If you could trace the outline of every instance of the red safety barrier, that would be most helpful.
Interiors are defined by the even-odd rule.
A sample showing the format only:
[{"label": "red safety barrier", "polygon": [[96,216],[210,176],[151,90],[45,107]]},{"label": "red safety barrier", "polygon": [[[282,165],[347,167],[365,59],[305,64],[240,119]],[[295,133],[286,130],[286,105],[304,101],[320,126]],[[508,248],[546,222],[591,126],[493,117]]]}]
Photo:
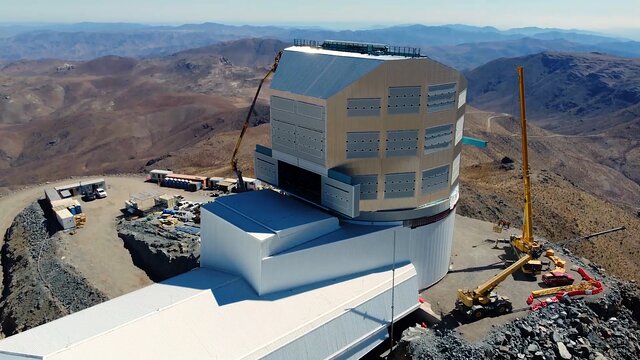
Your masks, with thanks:
[{"label": "red safety barrier", "polygon": [[583,290],[585,289],[566,292],[561,291],[557,293],[554,297],[548,298],[544,301],[531,305],[535,301],[533,294],[530,294],[526,301],[532,311],[535,311],[539,309],[547,306],[551,303],[557,302],[565,296],[570,297],[584,295],[594,295],[604,292],[604,287],[600,281],[595,280],[586,273],[582,268],[578,268],[577,271],[582,277],[586,281],[592,284],[594,287],[593,289]]}]

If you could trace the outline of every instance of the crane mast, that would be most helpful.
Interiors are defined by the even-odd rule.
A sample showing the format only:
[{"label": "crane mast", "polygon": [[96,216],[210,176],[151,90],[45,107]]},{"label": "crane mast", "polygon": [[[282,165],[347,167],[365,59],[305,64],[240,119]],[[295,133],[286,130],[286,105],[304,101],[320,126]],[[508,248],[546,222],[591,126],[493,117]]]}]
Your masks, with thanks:
[{"label": "crane mast", "polygon": [[534,252],[539,252],[541,248],[540,244],[534,239],[532,225],[531,185],[530,178],[528,156],[528,145],[527,136],[526,113],[525,92],[524,83],[524,68],[521,66],[518,67],[519,83],[520,105],[521,144],[523,176],[524,208],[524,214],[522,236],[513,238],[512,243],[518,251],[528,254]]},{"label": "crane mast", "polygon": [[230,166],[236,175],[238,183],[236,188],[237,192],[243,192],[247,190],[243,179],[241,170],[238,167],[238,161],[237,157],[241,143],[249,125],[251,116],[254,111],[255,106],[261,90],[264,83],[270,75],[276,71],[283,51],[279,51],[275,57],[273,65],[262,79],[259,84],[251,104],[235,146],[232,155],[230,162]]}]

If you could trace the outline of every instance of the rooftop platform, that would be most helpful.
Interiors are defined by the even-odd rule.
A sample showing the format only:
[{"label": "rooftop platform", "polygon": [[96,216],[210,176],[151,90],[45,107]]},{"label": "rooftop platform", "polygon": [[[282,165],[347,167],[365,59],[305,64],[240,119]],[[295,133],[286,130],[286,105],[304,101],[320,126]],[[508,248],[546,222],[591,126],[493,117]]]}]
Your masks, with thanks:
[{"label": "rooftop platform", "polygon": [[[240,277],[217,271],[201,268],[163,282],[158,283],[0,341],[0,359],[155,359],[252,359],[263,358],[296,359],[305,354],[310,358],[325,358],[358,357],[379,343],[386,335],[386,328],[390,320],[392,272],[387,268],[264,296],[258,296],[247,282]],[[395,274],[395,317],[400,318],[417,307],[416,274],[412,264],[397,267]]]}]

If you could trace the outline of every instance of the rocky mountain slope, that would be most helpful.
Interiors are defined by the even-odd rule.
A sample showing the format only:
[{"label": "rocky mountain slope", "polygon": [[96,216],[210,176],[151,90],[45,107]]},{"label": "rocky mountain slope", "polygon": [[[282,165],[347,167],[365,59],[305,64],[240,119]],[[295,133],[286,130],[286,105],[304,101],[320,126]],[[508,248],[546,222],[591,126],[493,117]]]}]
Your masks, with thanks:
[{"label": "rocky mountain slope", "polygon": [[272,62],[277,49],[285,45],[276,40],[245,40],[238,43],[224,44],[155,59],[142,60],[111,56],[84,62],[71,62],[54,60],[20,61],[5,65],[0,71],[0,135],[3,140],[0,144],[0,186],[24,184],[66,176],[70,174],[96,174],[110,172],[137,171],[172,152],[194,144],[209,135],[239,128],[244,118],[244,110],[265,70],[263,66]]},{"label": "rocky mountain slope", "polygon": [[597,133],[608,130],[612,123],[588,120],[616,116],[618,112],[624,111],[638,114],[628,122],[638,123],[640,116],[635,108],[640,102],[640,59],[629,59],[594,53],[568,53],[544,52],[535,55],[495,60],[466,73],[469,84],[469,102],[477,108],[498,112],[516,113],[518,97],[517,90],[517,76],[514,76],[516,66],[524,65],[528,104],[527,109],[530,120],[548,129],[570,134]]},{"label": "rocky mountain slope", "polygon": [[[564,53],[541,53],[536,55],[492,61],[467,73],[469,84],[469,100],[476,108],[503,113],[519,114],[516,67],[523,64],[525,71],[527,107],[528,120],[548,130],[570,136],[563,138],[570,142],[579,139],[586,141],[574,146],[581,146],[579,153],[624,174],[628,178],[640,184],[640,93],[640,59],[626,59],[602,54]],[[582,171],[582,177],[589,178],[589,168]],[[620,184],[610,184],[614,189]]]}]

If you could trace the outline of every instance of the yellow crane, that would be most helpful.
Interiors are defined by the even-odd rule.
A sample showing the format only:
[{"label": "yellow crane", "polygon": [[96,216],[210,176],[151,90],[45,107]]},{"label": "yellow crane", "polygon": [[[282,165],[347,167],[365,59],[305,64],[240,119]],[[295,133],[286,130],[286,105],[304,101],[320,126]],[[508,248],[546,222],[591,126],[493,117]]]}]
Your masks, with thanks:
[{"label": "yellow crane", "polygon": [[[512,311],[512,305],[509,298],[496,294],[493,290],[510,275],[519,270],[531,274],[539,274],[542,269],[542,264],[539,258],[543,253],[541,245],[536,241],[533,235],[532,224],[531,190],[528,163],[528,153],[524,80],[524,67],[518,67],[519,82],[522,142],[522,150],[524,193],[524,211],[523,230],[521,236],[512,236],[511,241],[518,254],[522,254],[517,261],[484,283],[471,290],[459,289],[457,295],[456,309],[462,312],[475,321],[490,314],[501,315]],[[554,256],[550,252],[548,256]]]},{"label": "yellow crane", "polygon": [[276,54],[273,65],[261,80],[256,91],[255,95],[251,104],[244,123],[237,141],[230,161],[230,165],[237,178],[236,192],[245,192],[246,188],[241,171],[238,167],[238,161],[237,157],[241,143],[249,125],[251,116],[254,111],[255,106],[262,87],[264,83],[270,75],[276,71],[282,54],[282,50]]}]

